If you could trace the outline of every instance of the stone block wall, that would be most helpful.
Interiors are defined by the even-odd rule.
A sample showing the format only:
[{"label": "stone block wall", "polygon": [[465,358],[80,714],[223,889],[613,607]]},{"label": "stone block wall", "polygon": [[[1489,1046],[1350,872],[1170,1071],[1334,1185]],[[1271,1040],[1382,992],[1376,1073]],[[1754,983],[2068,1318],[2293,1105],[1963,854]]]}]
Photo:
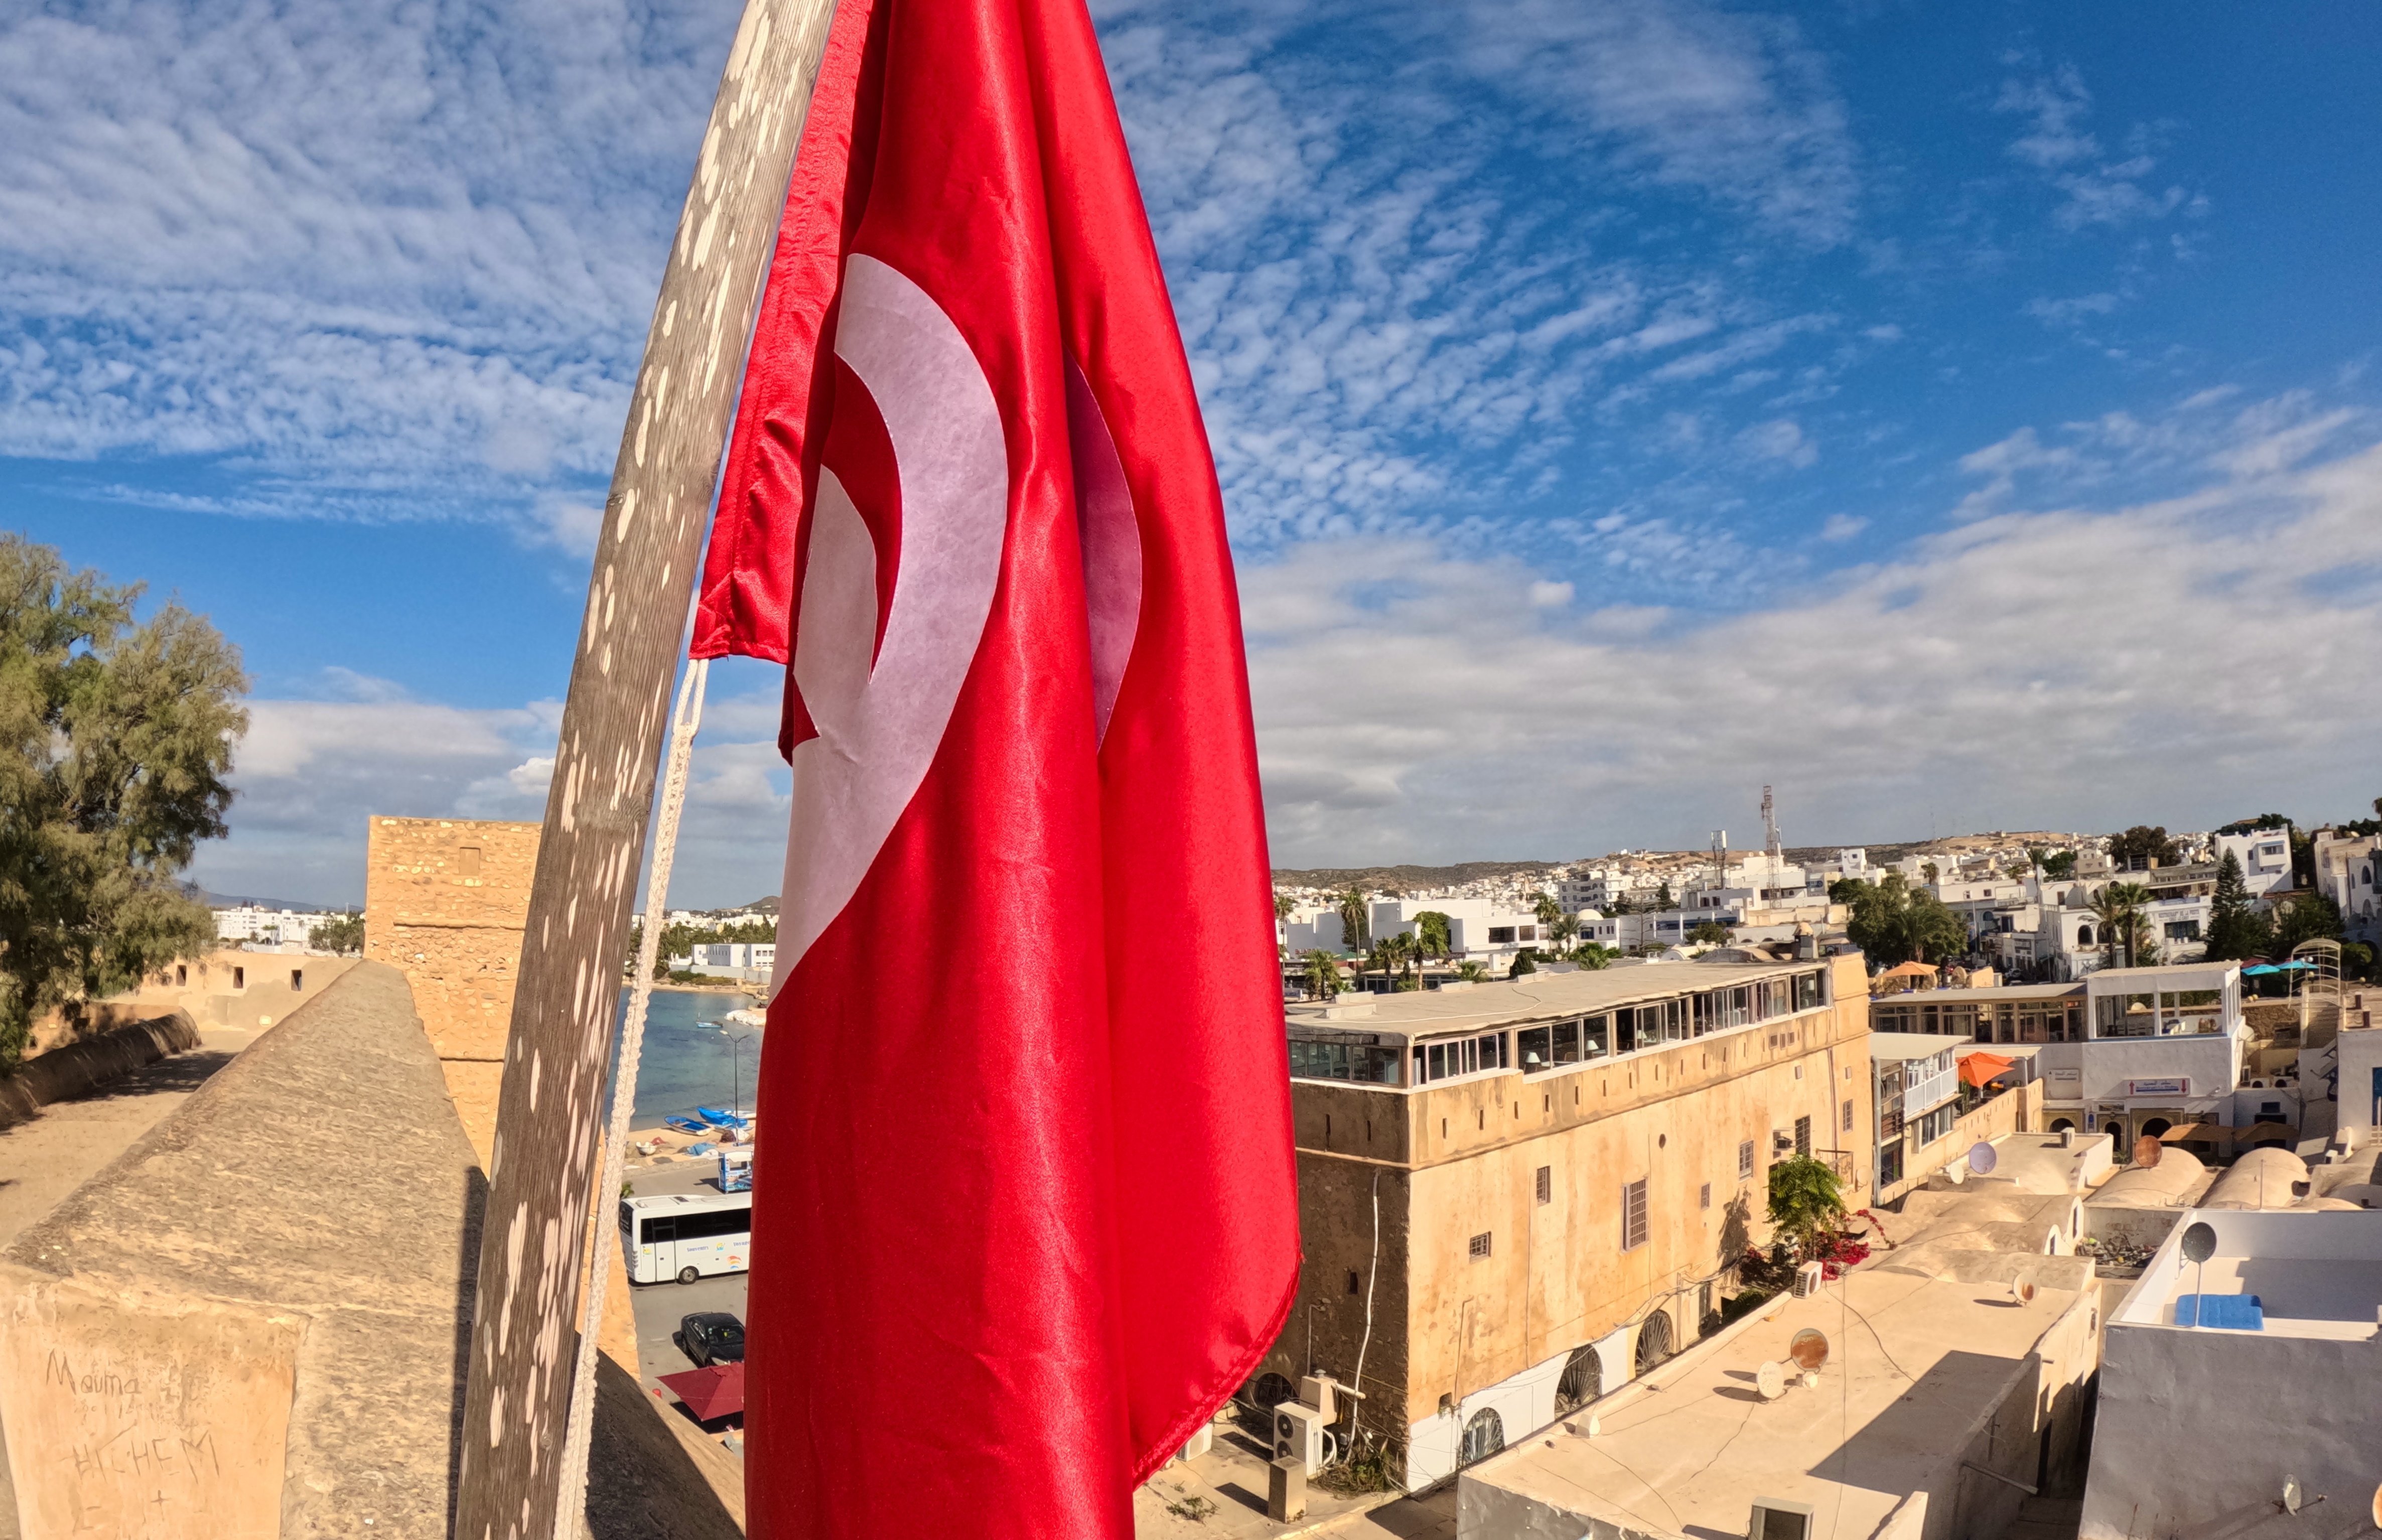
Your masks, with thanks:
[{"label": "stone block wall", "polygon": [[424,1027],[438,1056],[465,1128],[484,1162],[488,1156],[541,829],[534,823],[383,817],[369,819],[365,957],[388,964],[404,972]]}]

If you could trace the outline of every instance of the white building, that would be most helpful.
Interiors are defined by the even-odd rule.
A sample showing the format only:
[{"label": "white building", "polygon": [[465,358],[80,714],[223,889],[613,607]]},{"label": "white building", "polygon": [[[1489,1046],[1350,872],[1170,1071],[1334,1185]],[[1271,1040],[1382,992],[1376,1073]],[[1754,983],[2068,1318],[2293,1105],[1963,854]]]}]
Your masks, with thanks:
[{"label": "white building", "polygon": [[2251,896],[2261,897],[2292,886],[2291,860],[2288,828],[2243,834],[2218,834],[2214,837],[2219,864],[2225,852],[2230,852],[2239,859]]},{"label": "white building", "polygon": [[1939,1035],[1873,1031],[1870,1038],[1876,1122],[1873,1190],[1881,1201],[1892,1201],[1909,1178],[1919,1174],[1927,1164],[1918,1153],[1949,1137],[1958,1115],[1960,1078],[1958,1060],[1963,1042]]},{"label": "white building", "polygon": [[2377,887],[2377,876],[2382,876],[2382,835],[2341,836],[2320,830],[2314,837],[2314,854],[2317,889],[2339,906],[2348,938],[2372,945],[2382,942],[2382,887]]},{"label": "white building", "polygon": [[2090,1133],[2109,1133],[2119,1151],[2130,1151],[2135,1139],[2196,1121],[2233,1127],[2249,1031],[2241,1013],[2240,965],[2220,963],[2101,969],[2085,977],[2084,1041],[2046,1043],[2035,1057],[2044,1085],[2044,1115],[2054,1131],[2064,1126]]},{"label": "white building", "polygon": [[214,910],[218,940],[256,949],[305,949],[311,945],[312,930],[339,917],[323,912],[264,908],[261,906],[248,905]]},{"label": "white building", "polygon": [[[2229,1540],[2302,1540],[2367,1530],[2376,1481],[2372,1430],[2382,1423],[2382,1377],[2374,1374],[2382,1297],[2382,1212],[2282,1212],[2213,1208],[2186,1211],[2110,1319],[2105,1336],[2096,1420],[2080,1540],[2222,1534]],[[2195,1223],[2213,1231],[2214,1252],[2204,1264],[2187,1261],[2181,1243]],[[2285,1482],[2298,1486],[2296,1513]]]},{"label": "white building", "polygon": [[669,960],[675,970],[700,973],[748,982],[766,982],[774,969],[774,942],[711,942],[694,944],[689,954]]}]

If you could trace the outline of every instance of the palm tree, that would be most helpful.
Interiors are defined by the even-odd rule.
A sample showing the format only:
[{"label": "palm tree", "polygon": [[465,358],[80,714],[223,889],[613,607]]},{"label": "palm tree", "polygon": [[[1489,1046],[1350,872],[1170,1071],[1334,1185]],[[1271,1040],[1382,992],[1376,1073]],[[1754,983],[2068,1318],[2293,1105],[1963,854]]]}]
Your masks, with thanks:
[{"label": "palm tree", "polygon": [[1561,906],[1551,895],[1543,892],[1533,893],[1530,901],[1532,909],[1544,935],[1546,928],[1551,927],[1562,914]]},{"label": "palm tree", "polygon": [[1337,908],[1343,928],[1342,950],[1356,955],[1363,955],[1369,939],[1369,903],[1361,888],[1353,885],[1338,897]]},{"label": "palm tree", "polygon": [[2141,907],[2150,900],[2149,891],[2140,883],[2109,883],[2091,903],[2091,907],[2101,927],[2105,949],[2110,966],[2118,966],[2116,960],[2122,941],[2128,966],[2131,966],[2137,931],[2143,917]]},{"label": "palm tree", "polygon": [[1581,926],[1578,916],[1570,914],[1559,914],[1550,926],[1550,932],[1556,944],[1557,955],[1561,955],[1570,950],[1571,944],[1579,933]]},{"label": "palm tree", "polygon": [[1328,1001],[1335,997],[1340,986],[1337,963],[1330,954],[1320,950],[1309,950],[1301,955],[1307,967],[1309,988],[1316,998]]}]

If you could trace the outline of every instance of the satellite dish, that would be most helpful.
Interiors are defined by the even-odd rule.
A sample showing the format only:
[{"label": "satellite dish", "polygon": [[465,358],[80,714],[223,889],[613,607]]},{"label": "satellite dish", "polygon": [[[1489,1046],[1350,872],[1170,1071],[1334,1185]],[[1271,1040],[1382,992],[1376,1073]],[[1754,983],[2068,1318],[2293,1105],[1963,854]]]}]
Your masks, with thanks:
[{"label": "satellite dish", "polygon": [[2133,1163],[2138,1167],[2146,1169],[2155,1167],[2163,1157],[2164,1144],[2156,1136],[2144,1135],[2136,1141],[2133,1155]]},{"label": "satellite dish", "polygon": [[2286,1475],[2282,1487],[2282,1507],[2287,1513],[2296,1515],[2304,1504],[2305,1493],[2295,1476]]},{"label": "satellite dish", "polygon": [[1790,1342],[1789,1356],[1799,1368],[1808,1374],[1814,1373],[1824,1365],[1830,1356],[1830,1344],[1824,1335],[1816,1329],[1806,1328],[1797,1332]]},{"label": "satellite dish", "polygon": [[1962,1163],[1956,1163],[1946,1168],[1945,1174],[1953,1185],[1958,1186],[1964,1183],[1968,1174],[1968,1166]]},{"label": "satellite dish", "polygon": [[2021,1306],[2031,1304],[2038,1293],[2039,1286],[2033,1274],[2030,1272],[2019,1275],[2010,1284],[2010,1292],[2014,1300]]},{"label": "satellite dish", "polygon": [[2378,1485],[2373,1497],[2370,1515],[2376,1529],[2382,1529],[2382,1485]]},{"label": "satellite dish", "polygon": [[1968,1169],[1980,1176],[1990,1175],[1997,1166],[1997,1152],[1990,1142],[1980,1140],[1969,1150],[1966,1159]]},{"label": "satellite dish", "polygon": [[2215,1255],[2216,1239],[2213,1227],[2204,1222],[2195,1222],[2187,1227],[2181,1238],[2180,1249],[2185,1259],[2195,1263],[2204,1263]]},{"label": "satellite dish", "polygon": [[1587,1435],[1591,1438],[1599,1436],[1602,1431],[1601,1417],[1592,1414],[1587,1422]]},{"label": "satellite dish", "polygon": [[1756,1389],[1764,1401],[1774,1401],[1784,1395],[1786,1387],[1784,1372],[1776,1361],[1765,1361],[1759,1366],[1756,1375]]}]

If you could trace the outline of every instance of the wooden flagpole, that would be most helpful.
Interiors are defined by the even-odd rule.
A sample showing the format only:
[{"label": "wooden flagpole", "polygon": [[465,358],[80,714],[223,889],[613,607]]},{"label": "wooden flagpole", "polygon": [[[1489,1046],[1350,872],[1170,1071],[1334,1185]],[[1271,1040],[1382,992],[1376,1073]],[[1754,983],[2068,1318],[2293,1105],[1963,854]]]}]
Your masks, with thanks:
[{"label": "wooden flagpole", "polygon": [[457,1540],[549,1540],[566,1495],[560,1491],[577,1303],[593,1180],[600,1152],[601,1104],[631,910],[676,671],[716,479],[790,172],[833,11],[833,0],[748,0],[721,82],[662,282],[612,479],[560,729],[507,1047],[478,1272],[454,1531]]}]

